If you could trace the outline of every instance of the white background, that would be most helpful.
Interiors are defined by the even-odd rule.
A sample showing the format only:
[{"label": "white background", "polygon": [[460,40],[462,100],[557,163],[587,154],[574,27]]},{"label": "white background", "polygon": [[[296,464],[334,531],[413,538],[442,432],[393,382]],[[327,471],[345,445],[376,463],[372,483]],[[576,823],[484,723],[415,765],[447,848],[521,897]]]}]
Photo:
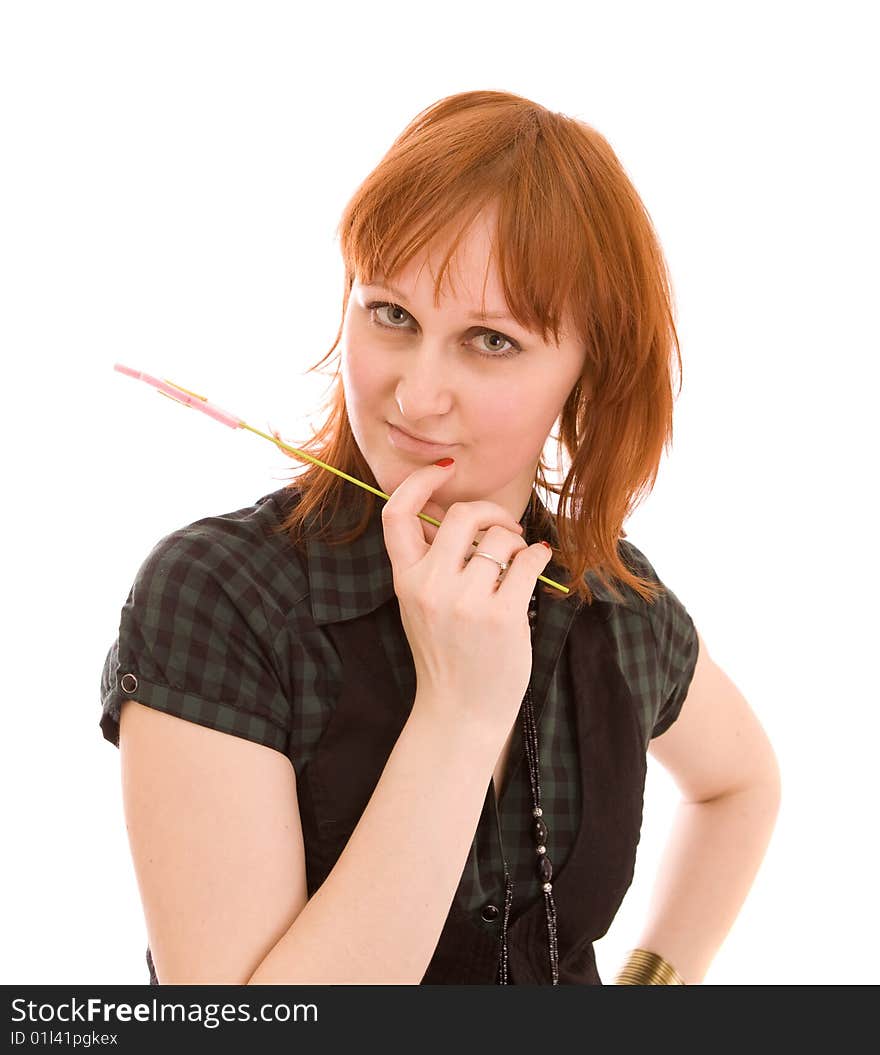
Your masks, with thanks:
[{"label": "white background", "polygon": [[[121,808],[118,752],[98,730],[100,672],[134,573],[160,536],[198,518],[239,508],[288,481],[293,464],[257,435],[224,428],[112,370],[117,361],[195,389],[260,428],[277,427],[288,442],[305,435],[329,378],[304,373],[331,345],[340,320],[343,273],[334,231],[345,202],[412,116],[444,95],[479,88],[510,90],[594,125],[614,147],[654,220],[673,272],[684,368],[672,449],[653,492],[625,527],[688,608],[712,652],[758,713],[781,762],[784,799],[770,849],[744,908],[706,976],[705,984],[878,983],[875,782],[878,743],[876,498],[878,173],[876,51],[869,3],[519,3],[311,5],[153,2],[4,3],[0,17],[0,338],[3,352],[4,754],[4,934],[0,980],[5,983],[146,983],[146,933]],[[668,775],[651,760],[635,880],[609,933],[595,945],[600,972],[607,983],[637,938],[677,795]]]}]

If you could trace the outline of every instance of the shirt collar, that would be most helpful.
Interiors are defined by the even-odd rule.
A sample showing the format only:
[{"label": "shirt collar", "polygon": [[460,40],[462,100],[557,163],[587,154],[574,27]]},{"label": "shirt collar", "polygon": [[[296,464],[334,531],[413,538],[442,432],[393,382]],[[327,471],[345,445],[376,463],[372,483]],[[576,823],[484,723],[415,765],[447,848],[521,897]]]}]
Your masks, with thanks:
[{"label": "shirt collar", "polygon": [[[331,545],[325,540],[314,537],[307,537],[306,546],[312,616],[317,626],[356,618],[375,610],[395,596],[391,561],[386,550],[381,516],[382,502],[377,500],[366,528],[359,538],[347,543]],[[554,520],[533,489],[532,499],[522,519],[525,540],[531,545],[544,536],[557,547],[558,541]],[[614,604],[622,603],[589,570],[584,576],[596,601]],[[552,559],[542,573],[560,583],[565,577],[565,571]],[[549,531],[536,533],[538,521],[549,522]],[[575,593],[562,598],[565,603],[581,604]],[[348,528],[352,522],[344,523],[343,528]]]}]

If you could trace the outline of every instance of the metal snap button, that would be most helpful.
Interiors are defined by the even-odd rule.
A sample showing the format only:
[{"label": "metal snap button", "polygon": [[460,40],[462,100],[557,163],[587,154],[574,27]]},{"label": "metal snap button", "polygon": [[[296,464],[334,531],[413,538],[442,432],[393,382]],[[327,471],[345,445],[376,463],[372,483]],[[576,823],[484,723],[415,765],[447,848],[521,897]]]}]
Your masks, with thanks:
[{"label": "metal snap button", "polygon": [[481,914],[482,918],[485,922],[494,922],[499,916],[499,908],[493,904],[488,904],[483,907]]},{"label": "metal snap button", "polygon": [[123,691],[129,693],[133,693],[137,690],[138,684],[136,676],[131,673],[125,673],[120,680],[120,685]]}]

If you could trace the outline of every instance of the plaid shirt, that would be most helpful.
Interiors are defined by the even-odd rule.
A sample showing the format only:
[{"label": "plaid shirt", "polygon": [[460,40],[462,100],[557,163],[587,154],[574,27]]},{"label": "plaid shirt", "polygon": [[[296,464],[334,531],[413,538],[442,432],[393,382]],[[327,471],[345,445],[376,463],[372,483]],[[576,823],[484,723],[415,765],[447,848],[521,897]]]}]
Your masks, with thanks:
[{"label": "plaid shirt", "polygon": [[[266,745],[288,756],[299,779],[325,729],[341,687],[342,663],[323,627],[374,612],[401,691],[411,691],[412,659],[408,641],[401,631],[390,561],[385,548],[379,500],[365,534],[342,547],[309,538],[304,554],[294,549],[285,533],[271,533],[281,520],[291,493],[286,486],[239,510],[198,520],[163,537],[143,561],[121,612],[118,636],[108,652],[101,677],[101,731],[118,748],[120,703],[129,698],[192,722]],[[608,602],[608,620],[620,669],[630,689],[645,744],[668,728],[678,716],[694,672],[698,645],[695,626],[684,606],[667,587],[652,607],[625,587],[619,602],[588,572],[595,598]],[[569,623],[565,605],[552,603],[539,588],[532,677],[538,732],[542,802],[549,831],[548,850],[556,873],[565,861],[578,828],[581,788],[570,701],[564,695],[557,671]],[[503,904],[503,847],[515,884],[515,899],[539,897],[541,884],[535,873],[530,789],[521,728],[517,721],[503,792],[497,803],[491,785],[455,898],[468,911],[491,899]],[[637,574],[661,582],[644,555],[629,540],[619,540],[621,557]],[[527,509],[522,521],[529,545],[540,538]]]}]

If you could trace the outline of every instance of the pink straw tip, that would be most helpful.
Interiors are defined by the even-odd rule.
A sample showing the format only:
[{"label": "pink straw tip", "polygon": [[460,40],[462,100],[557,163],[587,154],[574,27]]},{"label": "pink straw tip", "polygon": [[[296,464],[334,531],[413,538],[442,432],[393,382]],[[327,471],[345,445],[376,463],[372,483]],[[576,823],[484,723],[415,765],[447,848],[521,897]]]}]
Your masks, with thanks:
[{"label": "pink straw tip", "polygon": [[233,428],[242,428],[242,422],[239,417],[201,398],[193,395],[168,382],[154,377],[144,372],[134,370],[121,364],[114,364],[114,369],[128,376],[144,381],[181,404],[201,412],[221,423]]}]

